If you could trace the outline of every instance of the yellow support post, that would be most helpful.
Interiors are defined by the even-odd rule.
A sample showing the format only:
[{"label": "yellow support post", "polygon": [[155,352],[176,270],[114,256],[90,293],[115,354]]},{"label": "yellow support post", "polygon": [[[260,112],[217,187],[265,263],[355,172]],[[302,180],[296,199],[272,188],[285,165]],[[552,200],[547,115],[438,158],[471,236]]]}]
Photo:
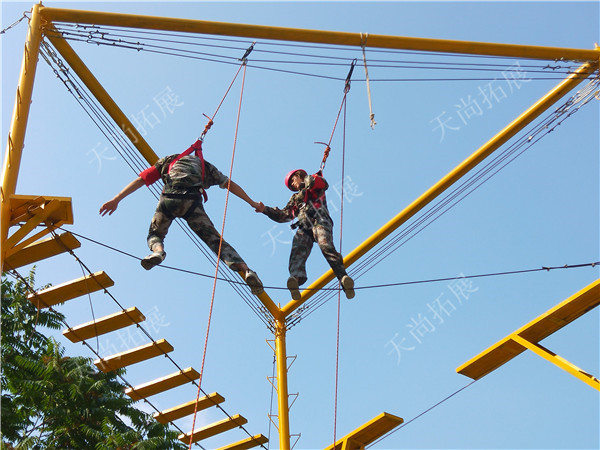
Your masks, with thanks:
[{"label": "yellow support post", "polygon": [[275,344],[277,368],[277,388],[278,398],[279,446],[280,450],[290,450],[290,437],[288,392],[287,365],[286,336],[287,329],[285,320],[276,320],[275,339]]},{"label": "yellow support post", "polygon": [[[435,184],[371,236],[347,255],[344,259],[346,269],[373,248],[399,227],[406,222],[467,173],[530,123],[581,82],[590,74],[598,68],[598,60],[597,62],[584,64],[568,77],[514,120],[495,136]],[[285,318],[316,293],[335,277],[331,268],[302,292],[300,300],[293,300],[281,309]]]},{"label": "yellow support post", "polygon": [[10,222],[10,196],[15,193],[28,119],[41,40],[41,34],[40,5],[34,5],[31,14],[20,75],[7,145],[2,175],[2,184],[0,194],[0,213],[3,219],[0,226],[0,270],[3,270],[6,251],[6,243]]}]

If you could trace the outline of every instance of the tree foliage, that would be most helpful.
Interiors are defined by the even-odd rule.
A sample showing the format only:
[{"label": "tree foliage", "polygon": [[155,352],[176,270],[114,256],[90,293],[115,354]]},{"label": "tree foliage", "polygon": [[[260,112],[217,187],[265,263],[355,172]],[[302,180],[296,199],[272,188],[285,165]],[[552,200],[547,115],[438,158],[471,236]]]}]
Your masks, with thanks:
[{"label": "tree foliage", "polygon": [[27,279],[10,282],[4,276],[2,281],[1,326],[2,371],[1,376],[2,393],[1,412],[2,449],[86,449],[106,450],[125,449],[185,449],[185,445],[178,441],[176,432],[157,422],[148,414],[136,408],[133,401],[125,394],[118,377],[123,371],[106,374],[97,370],[90,358],[66,356],[64,348],[55,340],[44,335],[39,328],[61,329],[63,316],[55,311],[36,308],[27,298],[29,286],[34,286],[34,272]]}]

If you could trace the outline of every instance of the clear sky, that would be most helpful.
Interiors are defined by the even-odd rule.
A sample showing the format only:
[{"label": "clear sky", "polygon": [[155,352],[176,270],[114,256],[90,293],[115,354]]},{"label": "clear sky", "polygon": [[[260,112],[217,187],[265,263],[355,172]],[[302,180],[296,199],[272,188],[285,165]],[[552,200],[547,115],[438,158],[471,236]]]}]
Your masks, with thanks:
[{"label": "clear sky", "polygon": [[[355,300],[341,299],[337,428],[338,438],[384,411],[411,420],[472,382],[454,369],[598,278],[598,268],[590,267],[380,287],[371,286],[596,262],[599,258],[599,103],[595,98],[504,167],[473,192],[357,278]],[[344,81],[353,57],[358,59],[347,101],[344,177],[342,173],[343,126],[340,118],[325,171],[337,248],[340,235],[341,186],[344,181],[342,254],[347,254],[556,85],[577,62],[452,56],[368,49],[366,53],[375,126],[372,130],[361,48],[279,45],[259,39],[248,62],[232,177],[252,198],[273,206],[284,206],[290,195],[282,177],[294,167],[317,171],[324,147],[314,141],[328,141],[342,100]],[[44,6],[346,32],[590,49],[599,41],[599,2],[46,2]],[[599,447],[599,395],[592,387],[527,351],[373,446],[384,449],[590,449]],[[145,188],[123,201],[113,216],[100,217],[97,210],[136,175],[44,60],[40,58],[17,193],[72,197],[75,222],[64,228],[139,258],[147,254],[145,239],[157,199]],[[85,37],[70,43],[159,156],[182,152],[201,134],[208,116],[214,113],[237,69],[237,60],[253,39],[202,40],[184,57],[173,55],[176,38],[138,33],[117,45],[99,45]],[[137,306],[148,318],[144,326],[155,339],[165,338],[176,348],[171,357],[181,366],[200,370],[215,268],[175,224],[166,239],[167,265],[145,272],[136,259],[85,239],[76,254],[93,271],[105,270],[116,283],[109,291],[124,307]],[[270,448],[278,448],[277,432],[267,418],[277,410],[268,378],[273,372],[272,332],[228,283],[217,282],[202,388],[225,396],[224,410],[247,417],[249,433],[271,435]],[[288,332],[288,355],[298,355],[289,372],[289,392],[300,393],[291,410],[291,433],[301,434],[296,449],[324,448],[333,441],[337,316],[337,295],[309,311]],[[225,237],[260,276],[273,300],[283,305],[290,301],[285,286],[292,233],[287,224],[275,224],[233,196],[228,204]],[[599,318],[597,308],[543,341],[543,345],[591,374],[599,375]],[[205,157],[227,174],[230,166],[241,85],[238,77],[204,142]],[[26,31],[25,21],[2,34],[2,137],[8,134]],[[119,310],[110,297],[99,293],[71,301],[58,308],[73,326]],[[65,255],[37,264],[37,282],[58,284],[82,276],[82,269],[72,256]],[[104,356],[149,342],[134,328],[88,342]],[[126,379],[135,385],[175,372],[175,367],[163,357],[128,367]],[[149,398],[154,406],[164,409],[195,399],[196,388],[189,385]],[[222,223],[226,191],[211,188],[206,209],[218,229]],[[2,1],[2,30],[20,18],[32,3]],[[317,247],[309,259],[309,283],[329,268]],[[204,449],[227,444],[247,435],[237,430],[202,443]],[[196,428],[225,417],[214,408],[199,414]],[[88,349],[57,336],[69,353],[94,357]],[[176,422],[185,432],[191,429],[190,417]]]}]

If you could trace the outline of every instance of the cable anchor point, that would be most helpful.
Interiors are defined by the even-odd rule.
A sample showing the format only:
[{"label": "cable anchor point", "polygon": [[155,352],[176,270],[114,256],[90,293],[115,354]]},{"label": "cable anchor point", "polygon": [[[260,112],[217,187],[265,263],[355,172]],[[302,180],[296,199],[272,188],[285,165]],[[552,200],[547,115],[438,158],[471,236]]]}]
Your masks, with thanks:
[{"label": "cable anchor point", "polygon": [[344,93],[348,93],[350,91],[351,85],[351,79],[354,68],[357,62],[356,58],[352,61],[350,69],[345,81]]},{"label": "cable anchor point", "polygon": [[247,62],[247,58],[253,50],[254,46],[256,43],[256,41],[254,41],[246,51],[243,56],[238,60],[240,61],[244,64],[248,63]]}]

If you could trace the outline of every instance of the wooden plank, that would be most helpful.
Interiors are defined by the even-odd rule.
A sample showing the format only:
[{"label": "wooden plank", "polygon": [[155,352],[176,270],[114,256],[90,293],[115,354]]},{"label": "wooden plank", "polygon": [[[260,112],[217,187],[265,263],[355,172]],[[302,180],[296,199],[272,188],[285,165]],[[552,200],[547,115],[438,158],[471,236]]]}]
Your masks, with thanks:
[{"label": "wooden plank", "polygon": [[264,444],[268,442],[268,438],[261,434],[259,434],[237,442],[223,447],[221,447],[217,450],[244,450],[256,447]]},{"label": "wooden plank", "polygon": [[95,321],[91,321],[63,331],[64,336],[74,343],[78,342],[129,326],[133,324],[143,322],[146,318],[136,307],[132,307],[125,310],[106,316]]},{"label": "wooden plank", "polygon": [[153,414],[154,419],[163,424],[169,423],[186,416],[194,414],[195,410],[200,411],[224,402],[225,400],[222,396],[217,393],[212,393],[199,399],[196,406],[196,400],[191,401],[169,409]]},{"label": "wooden plank", "polygon": [[183,434],[183,433],[178,436],[179,440],[187,444],[196,442],[200,440],[208,438],[243,425],[247,423],[247,419],[238,414],[231,417],[204,427],[196,431]]},{"label": "wooden plank", "polygon": [[[600,279],[593,282],[513,333],[532,343],[537,343],[578,318],[600,304]],[[514,340],[509,335],[457,368],[457,372],[474,379],[479,379],[496,369],[527,349]]]},{"label": "wooden plank", "polygon": [[351,449],[359,449],[373,442],[382,436],[391,431],[404,422],[403,419],[389,413],[383,412],[360,427],[356,429],[339,440],[333,445],[328,446],[325,450],[341,450],[347,442],[346,448]]},{"label": "wooden plank", "polygon": [[94,361],[94,363],[98,369],[106,373],[121,368],[173,351],[173,347],[164,339],[162,339],[143,346]]},{"label": "wooden plank", "polygon": [[59,242],[55,236],[53,237],[38,241],[29,245],[6,258],[5,265],[9,268],[14,269],[43,260],[80,247],[81,243],[69,232],[64,232],[57,237],[61,240]]},{"label": "wooden plank", "polygon": [[125,390],[125,393],[130,396],[134,400],[140,400],[159,393],[199,379],[199,373],[194,369],[190,367],[166,376]]},{"label": "wooden plank", "polygon": [[89,293],[95,292],[114,285],[113,281],[104,271],[100,271],[74,280],[36,292],[37,293],[28,295],[28,299],[39,308],[43,308],[55,305]]}]

